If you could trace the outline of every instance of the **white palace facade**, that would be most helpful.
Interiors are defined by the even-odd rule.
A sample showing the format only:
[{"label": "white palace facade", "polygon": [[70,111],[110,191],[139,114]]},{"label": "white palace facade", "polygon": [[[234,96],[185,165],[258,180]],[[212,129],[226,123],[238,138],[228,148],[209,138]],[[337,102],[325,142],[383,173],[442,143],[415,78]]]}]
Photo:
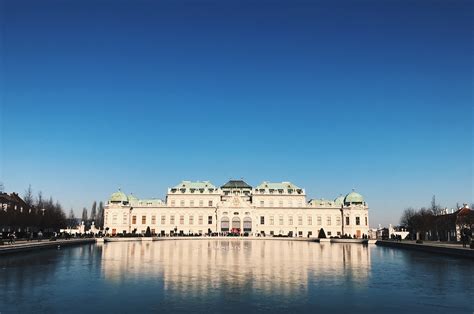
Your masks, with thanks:
[{"label": "white palace facade", "polygon": [[349,236],[359,238],[369,234],[368,206],[361,194],[352,191],[345,196],[341,195],[334,200],[316,199],[306,200],[305,190],[289,182],[270,183],[264,182],[254,188],[242,180],[231,180],[219,188],[208,181],[184,181],[168,190],[165,201],[157,199],[139,199],[133,195],[127,195],[120,190],[112,194],[105,207],[104,218],[104,226],[110,235],[121,233],[145,233],[149,226],[151,233],[162,236],[217,233],[223,235],[230,233],[254,236],[266,236],[283,235],[305,237],[317,237],[321,228],[327,237]]}]

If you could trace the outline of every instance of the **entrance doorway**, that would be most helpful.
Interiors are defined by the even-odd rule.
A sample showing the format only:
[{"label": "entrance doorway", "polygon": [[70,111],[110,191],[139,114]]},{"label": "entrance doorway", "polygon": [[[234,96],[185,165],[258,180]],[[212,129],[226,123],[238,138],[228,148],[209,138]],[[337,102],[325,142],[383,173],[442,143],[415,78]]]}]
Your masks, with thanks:
[{"label": "entrance doorway", "polygon": [[252,219],[249,217],[245,217],[243,221],[243,231],[246,232],[251,232],[252,230]]},{"label": "entrance doorway", "polygon": [[239,217],[233,217],[232,220],[232,228],[233,232],[237,231],[237,233],[240,233],[241,227],[241,221]]},{"label": "entrance doorway", "polygon": [[222,216],[221,223],[221,231],[224,232],[228,232],[229,230],[230,221],[228,217],[224,216],[223,218]]}]

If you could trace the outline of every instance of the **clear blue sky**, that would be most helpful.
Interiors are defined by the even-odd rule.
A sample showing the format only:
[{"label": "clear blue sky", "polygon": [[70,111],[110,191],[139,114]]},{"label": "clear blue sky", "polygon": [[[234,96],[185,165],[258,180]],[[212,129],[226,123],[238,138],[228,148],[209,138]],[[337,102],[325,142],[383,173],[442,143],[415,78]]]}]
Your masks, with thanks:
[{"label": "clear blue sky", "polygon": [[0,178],[7,191],[24,191],[28,185],[58,199],[68,209],[73,207],[77,214],[95,200],[104,200],[119,187],[140,197],[164,197],[167,188],[183,180],[210,180],[218,186],[230,178],[243,178],[253,186],[264,180],[289,180],[306,189],[308,198],[333,198],[354,188],[364,195],[371,208],[371,225],[397,223],[404,207],[428,205],[433,194],[443,207],[473,201],[473,1],[125,1],[47,1],[0,0],[2,27],[1,66],[1,157]]}]

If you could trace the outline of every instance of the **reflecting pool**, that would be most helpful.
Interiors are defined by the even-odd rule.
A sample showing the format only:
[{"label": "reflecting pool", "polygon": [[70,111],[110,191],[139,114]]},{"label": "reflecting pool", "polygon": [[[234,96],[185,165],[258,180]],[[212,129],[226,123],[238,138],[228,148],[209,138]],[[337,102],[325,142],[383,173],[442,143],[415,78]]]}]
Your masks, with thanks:
[{"label": "reflecting pool", "polygon": [[165,312],[242,313],[249,312],[296,313],[341,313],[359,313],[373,311],[384,313],[474,313],[474,262],[470,260],[396,249],[354,244],[325,244],[280,240],[176,240],[149,242],[119,242],[45,250],[0,257],[0,313],[22,312],[49,313],[82,312]]}]

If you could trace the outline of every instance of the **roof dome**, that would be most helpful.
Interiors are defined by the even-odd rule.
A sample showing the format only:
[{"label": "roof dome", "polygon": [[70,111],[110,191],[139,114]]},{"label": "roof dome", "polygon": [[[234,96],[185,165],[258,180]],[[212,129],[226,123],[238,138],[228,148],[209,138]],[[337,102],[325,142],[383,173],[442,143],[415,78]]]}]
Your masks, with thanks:
[{"label": "roof dome", "polygon": [[128,202],[128,197],[119,189],[120,190],[116,192],[111,195],[110,200],[112,202]]},{"label": "roof dome", "polygon": [[342,194],[340,195],[334,200],[334,204],[339,206],[344,204],[344,197]]},{"label": "roof dome", "polygon": [[139,199],[137,197],[132,194],[131,193],[128,197],[128,201],[136,201]]},{"label": "roof dome", "polygon": [[344,201],[344,203],[363,203],[364,201],[364,199],[362,195],[354,191],[351,192],[345,196]]}]

